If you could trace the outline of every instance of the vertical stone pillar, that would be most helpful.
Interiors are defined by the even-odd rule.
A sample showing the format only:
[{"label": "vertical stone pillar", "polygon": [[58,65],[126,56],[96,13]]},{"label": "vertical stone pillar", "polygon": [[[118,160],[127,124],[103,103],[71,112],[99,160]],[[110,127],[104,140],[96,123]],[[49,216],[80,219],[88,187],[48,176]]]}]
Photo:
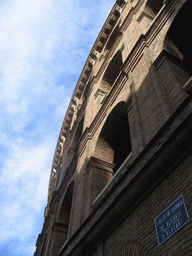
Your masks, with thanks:
[{"label": "vertical stone pillar", "polygon": [[67,239],[68,230],[68,226],[61,223],[55,222],[53,226],[52,242],[51,243],[50,254],[48,255],[53,256],[57,256],[57,255],[61,249]]},{"label": "vertical stone pillar", "polygon": [[189,73],[187,71],[183,65],[182,61],[173,55],[168,52],[164,50],[163,50],[154,63],[154,65],[156,68],[160,77],[170,102],[171,102],[173,110],[175,110],[183,101],[186,97],[186,94],[182,87],[183,87],[190,77]]},{"label": "vertical stone pillar", "polygon": [[92,209],[92,204],[95,199],[111,179],[113,176],[113,169],[115,166],[115,164],[104,161],[94,157],[91,157],[87,165],[87,172],[85,186],[86,186],[84,190],[86,191],[87,198],[85,204],[84,211],[86,216],[90,215],[89,214]]}]

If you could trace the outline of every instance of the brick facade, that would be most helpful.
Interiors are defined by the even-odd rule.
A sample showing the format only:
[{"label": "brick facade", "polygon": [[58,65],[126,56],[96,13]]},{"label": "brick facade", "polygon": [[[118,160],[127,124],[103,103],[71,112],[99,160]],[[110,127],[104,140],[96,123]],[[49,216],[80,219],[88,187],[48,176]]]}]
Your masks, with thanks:
[{"label": "brick facade", "polygon": [[[115,3],[98,37],[86,62],[74,92],[62,126],[54,158],[49,187],[48,203],[45,212],[45,220],[42,231],[38,238],[35,256],[63,256],[67,255],[80,256],[118,256],[122,255],[143,256],[153,255],[157,256],[192,255],[192,187],[191,183],[192,175],[192,89],[191,72],[192,40],[188,31],[192,22],[190,11],[192,6],[191,0],[120,0]],[[190,220],[165,242],[159,246],[155,226],[155,219],[182,194]]]}]

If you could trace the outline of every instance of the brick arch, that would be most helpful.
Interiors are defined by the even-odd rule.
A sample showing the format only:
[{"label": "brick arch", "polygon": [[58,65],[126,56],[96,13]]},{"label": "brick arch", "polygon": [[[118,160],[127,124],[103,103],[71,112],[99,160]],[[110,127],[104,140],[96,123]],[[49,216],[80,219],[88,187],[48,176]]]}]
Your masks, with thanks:
[{"label": "brick arch", "polygon": [[141,244],[137,242],[128,242],[120,245],[115,248],[114,247],[113,254],[115,256],[150,256],[150,255],[147,249]]},{"label": "brick arch", "polygon": [[117,25],[111,35],[106,45],[105,50],[105,51],[110,50],[115,41],[118,36],[119,30],[119,25]]},{"label": "brick arch", "polygon": [[192,1],[188,0],[187,1],[183,1],[183,3],[175,12],[173,20],[171,23],[167,33],[165,37],[164,44],[163,48],[170,53],[182,61],[184,66],[190,74],[191,76],[192,74],[192,47],[191,49],[192,41],[191,36],[188,30],[189,24],[192,24],[192,18],[191,13],[192,5]]},{"label": "brick arch", "polygon": [[123,62],[122,58],[122,54],[121,50],[118,50],[112,59],[109,63],[107,68],[103,76],[101,83],[101,88],[108,92],[111,88],[119,74],[121,66],[122,66]]},{"label": "brick arch", "polygon": [[164,1],[162,0],[147,0],[147,1],[144,8],[144,12],[153,19],[157,15],[161,8],[162,8],[163,4]]},{"label": "brick arch", "polygon": [[71,182],[68,186],[65,194],[64,195],[64,196],[61,206],[59,210],[58,219],[58,221],[66,224],[66,226],[69,222],[70,215],[70,211],[72,203],[73,193],[75,183],[76,182],[72,181]]},{"label": "brick arch", "polygon": [[142,6],[139,10],[140,15],[139,16],[137,19],[137,20],[139,24],[143,34],[146,34],[147,31],[152,22],[160,12],[161,8],[166,4],[164,4],[164,0],[142,0],[144,1],[140,1],[140,3]]},{"label": "brick arch", "polygon": [[114,171],[113,169],[114,173],[120,166],[124,161],[131,151],[131,147],[130,134],[129,127],[128,116],[125,105],[125,101],[121,101],[115,106],[108,116],[103,126],[96,144],[95,152],[94,153],[94,157],[106,162],[115,164]]},{"label": "brick arch", "polygon": [[72,181],[67,188],[65,195],[64,193],[64,198],[62,202],[61,206],[59,210],[58,215],[54,224],[53,223],[52,231],[51,246],[50,251],[52,256],[56,256],[61,249],[68,237],[69,229],[70,218],[72,203],[73,193],[75,181]]},{"label": "brick arch", "polygon": [[72,139],[72,148],[75,149],[82,135],[83,131],[84,119],[84,115],[80,120],[74,135]]},{"label": "brick arch", "polygon": [[164,29],[164,35],[162,37],[162,45],[159,47],[163,50],[164,48],[164,50],[168,50],[167,46],[167,42],[166,41],[169,36],[169,32],[172,25],[175,19],[183,6],[186,2],[191,1],[189,0],[181,0],[181,2],[177,5],[176,5],[174,9],[171,13],[167,23]]}]

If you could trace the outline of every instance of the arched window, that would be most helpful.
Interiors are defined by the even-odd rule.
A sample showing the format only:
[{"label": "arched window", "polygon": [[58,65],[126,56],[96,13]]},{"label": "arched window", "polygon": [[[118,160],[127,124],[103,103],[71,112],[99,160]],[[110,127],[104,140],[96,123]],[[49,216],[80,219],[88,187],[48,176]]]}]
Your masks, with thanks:
[{"label": "arched window", "polygon": [[60,211],[58,219],[59,222],[64,224],[68,229],[69,225],[70,217],[72,202],[73,192],[74,186],[74,182],[73,180],[69,186],[68,185],[67,191],[64,198]]},{"label": "arched window", "polygon": [[127,113],[125,107],[124,109],[125,102],[120,102],[113,110],[108,117],[104,125],[97,143],[95,154],[96,157],[104,161],[115,164],[114,165],[113,172],[115,173],[117,170],[119,168],[126,158],[131,152],[131,145],[129,128],[128,117]]},{"label": "arched window", "polygon": [[192,24],[192,18],[191,14],[192,6],[192,1],[188,0],[182,7],[177,15],[173,21],[167,35],[166,40],[166,47],[169,47],[169,49],[175,50],[175,54],[181,58],[182,58],[184,65],[187,69],[191,76],[192,74],[192,49],[191,44],[192,46],[192,40],[190,32],[189,33],[190,24]]},{"label": "arched window", "polygon": [[95,201],[98,197],[102,190],[103,190],[113,177],[116,172],[116,178],[118,175],[118,169],[121,170],[119,167],[124,163],[126,159],[129,159],[132,150],[130,137],[127,108],[124,101],[122,101],[116,105],[116,106],[109,115],[101,131],[98,139],[96,145],[94,155],[89,161],[87,165],[90,184],[89,183],[90,195],[90,202],[96,205]]},{"label": "arched window", "polygon": [[105,51],[106,50],[110,50],[118,35],[119,29],[119,27],[118,24],[112,33],[106,45]]},{"label": "arched window", "polygon": [[49,255],[56,256],[61,249],[68,237],[69,229],[70,218],[72,203],[73,193],[74,185],[74,181],[72,181],[70,185],[68,187],[62,204],[60,210],[57,222],[54,223],[53,228],[53,232],[51,248],[51,254]]},{"label": "arched window", "polygon": [[83,116],[80,121],[78,125],[77,129],[73,138],[72,147],[74,150],[77,145],[81,136],[83,131],[84,117],[85,116]]},{"label": "arched window", "polygon": [[110,90],[117,77],[119,74],[120,69],[123,63],[122,60],[122,54],[120,50],[115,54],[115,55],[111,61],[110,62],[106,70],[101,83],[102,89],[104,89],[108,91]]},{"label": "arched window", "polygon": [[[83,132],[84,116],[80,119],[80,120],[76,127],[76,130],[72,138],[71,145],[71,146],[67,152],[66,156],[65,154],[65,159],[63,160],[65,163],[65,167],[69,167],[71,163],[76,151],[75,150],[79,142]],[[65,173],[64,171],[63,174]]]},{"label": "arched window", "polygon": [[155,18],[155,17],[160,10],[163,5],[163,0],[148,0],[145,6],[144,12],[150,16],[150,17]]}]

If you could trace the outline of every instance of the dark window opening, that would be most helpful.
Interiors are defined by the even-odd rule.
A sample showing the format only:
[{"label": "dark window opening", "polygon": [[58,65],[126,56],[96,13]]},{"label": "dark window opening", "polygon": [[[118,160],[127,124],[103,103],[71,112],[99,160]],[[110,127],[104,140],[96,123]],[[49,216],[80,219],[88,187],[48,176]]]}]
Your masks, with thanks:
[{"label": "dark window opening", "polygon": [[119,74],[120,70],[121,67],[123,63],[122,60],[122,54],[120,50],[115,54],[115,56],[113,58],[110,62],[106,70],[101,83],[103,89],[110,90],[112,86]]},{"label": "dark window opening", "polygon": [[71,211],[73,194],[74,184],[74,180],[69,186],[65,195],[61,208],[59,213],[58,220],[54,225],[54,230],[53,234],[52,241],[51,255],[56,256],[64,244],[68,237],[69,233],[69,227]]},{"label": "dark window opening", "polygon": [[101,159],[102,160],[110,162],[115,164],[116,165],[113,170],[114,174],[132,151],[131,146],[129,127],[128,119],[128,115],[125,108],[123,108],[125,103],[126,102],[120,102],[113,110],[107,119],[101,132],[100,137],[98,141],[97,148],[97,157]]},{"label": "dark window opening", "polygon": [[115,167],[113,171],[114,171],[114,173],[118,170],[121,165],[125,160],[131,151],[131,143],[129,133],[129,126],[127,122],[127,126],[126,124],[124,128],[123,126],[120,130],[119,136],[117,136],[117,140],[114,146],[114,161],[113,161],[116,166]]},{"label": "dark window opening", "polygon": [[173,22],[170,28],[168,33],[168,37],[172,44],[175,49],[177,48],[179,52],[178,54],[183,57],[183,63],[189,74],[192,75],[192,66],[191,62],[192,58],[192,49],[191,44],[192,46],[192,40],[191,35],[189,31],[190,27],[190,24],[192,24],[192,18],[191,14],[192,6],[192,1],[188,0],[182,7]]},{"label": "dark window opening", "polygon": [[146,4],[145,9],[144,11],[150,16],[153,18],[155,18],[155,17],[158,13],[162,7],[163,5],[163,0],[148,0]]},{"label": "dark window opening", "polygon": [[107,43],[105,50],[110,50],[118,35],[119,30],[119,26],[116,26],[116,27],[112,33]]},{"label": "dark window opening", "polygon": [[84,117],[85,116],[83,116],[80,121],[79,123],[73,139],[72,147],[74,150],[77,145],[81,137],[83,131]]},{"label": "dark window opening", "polygon": [[66,225],[68,229],[70,218],[71,209],[72,203],[73,192],[74,186],[74,182],[72,182],[69,186],[66,193],[60,210],[59,217],[59,222],[61,222],[61,223]]}]

